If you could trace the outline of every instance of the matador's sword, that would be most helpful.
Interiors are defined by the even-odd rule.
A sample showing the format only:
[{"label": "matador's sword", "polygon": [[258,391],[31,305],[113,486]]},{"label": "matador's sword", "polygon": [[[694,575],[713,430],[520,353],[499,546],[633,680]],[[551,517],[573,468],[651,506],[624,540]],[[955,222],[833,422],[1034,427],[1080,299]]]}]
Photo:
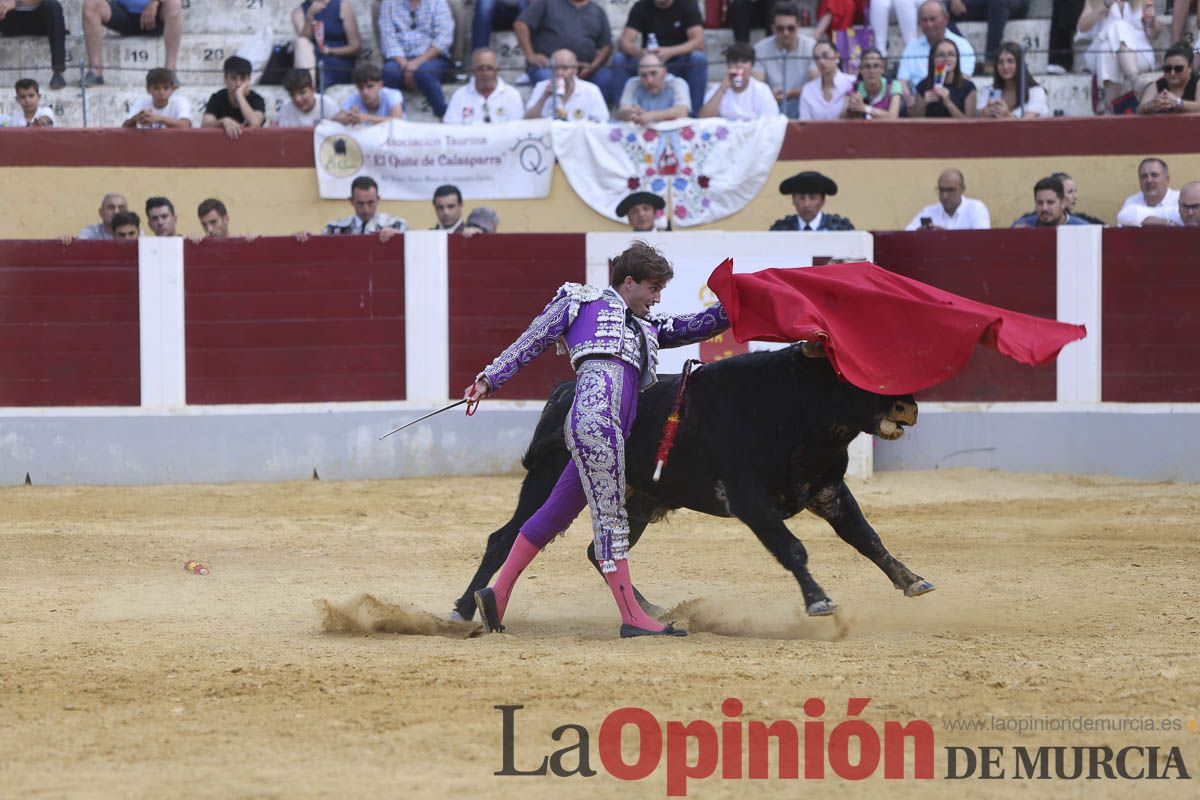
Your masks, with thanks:
[{"label": "matador's sword", "polygon": [[464,404],[468,404],[468,415],[473,414],[474,407],[478,402],[477,400],[473,401],[469,398],[468,397],[431,412],[396,428],[379,437],[379,441],[406,428],[439,414]]}]

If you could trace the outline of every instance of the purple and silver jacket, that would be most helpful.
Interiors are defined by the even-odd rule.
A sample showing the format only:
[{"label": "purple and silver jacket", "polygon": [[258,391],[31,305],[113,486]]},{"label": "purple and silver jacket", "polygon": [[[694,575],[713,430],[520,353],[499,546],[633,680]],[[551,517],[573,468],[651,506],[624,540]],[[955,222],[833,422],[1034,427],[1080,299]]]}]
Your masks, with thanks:
[{"label": "purple and silver jacket", "polygon": [[588,285],[569,283],[562,286],[548,305],[533,321],[521,336],[480,373],[494,392],[553,343],[559,353],[569,353],[573,369],[586,357],[604,356],[620,360],[640,370],[642,390],[657,381],[657,349],[681,346],[703,341],[727,329],[730,321],[719,303],[698,313],[668,316],[650,315],[645,319],[632,316],[620,295],[611,286],[602,290]]}]

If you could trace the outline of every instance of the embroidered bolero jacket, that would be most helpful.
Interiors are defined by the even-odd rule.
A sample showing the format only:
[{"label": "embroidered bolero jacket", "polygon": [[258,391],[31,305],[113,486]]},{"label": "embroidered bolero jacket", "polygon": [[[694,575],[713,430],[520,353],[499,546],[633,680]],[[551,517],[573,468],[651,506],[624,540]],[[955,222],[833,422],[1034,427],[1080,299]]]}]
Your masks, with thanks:
[{"label": "embroidered bolero jacket", "polygon": [[[729,328],[729,319],[719,303],[698,313],[668,316],[651,314],[645,319],[631,316],[632,322],[641,328],[642,336],[627,324],[627,306],[612,287],[601,290],[587,285],[568,283],[562,286],[547,306],[533,321],[523,334],[478,375],[495,392],[521,369],[553,344],[559,353],[569,353],[573,369],[588,356],[609,356],[641,369],[641,389],[656,382],[658,349],[681,346],[705,340]],[[643,357],[642,340],[646,345]]]}]

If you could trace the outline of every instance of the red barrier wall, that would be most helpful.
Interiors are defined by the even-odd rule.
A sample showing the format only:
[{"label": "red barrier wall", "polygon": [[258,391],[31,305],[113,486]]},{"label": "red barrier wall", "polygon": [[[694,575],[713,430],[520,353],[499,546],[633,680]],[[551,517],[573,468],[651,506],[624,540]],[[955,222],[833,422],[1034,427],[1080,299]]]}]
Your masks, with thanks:
[{"label": "red barrier wall", "polygon": [[1200,402],[1200,257],[1196,252],[1198,240],[1192,229],[1176,228],[1153,231],[1132,229],[1108,229],[1103,232],[1102,351],[1102,397],[1107,402]]},{"label": "red barrier wall", "polygon": [[[457,397],[473,381],[476,374],[521,334],[564,282],[585,282],[585,236],[581,234],[496,234],[469,238],[449,237],[450,397]],[[544,399],[555,385],[574,376],[567,359],[550,352],[523,369],[498,395],[504,399]]]},{"label": "red barrier wall", "polygon": [[[1052,229],[1002,230],[977,231],[930,231],[875,233],[875,262],[894,272],[982,302],[1052,319],[1056,317],[1056,232]],[[918,395],[920,399],[946,401],[1053,401],[1056,396],[1056,371],[1053,365],[1035,368],[1020,365],[989,349],[978,348],[965,369],[950,380]]]},{"label": "red barrier wall", "polygon": [[396,400],[405,398],[404,271],[402,235],[385,244],[372,237],[315,237],[303,244],[288,238],[266,238],[250,243],[240,240],[189,242],[185,247],[187,403],[208,404]]},{"label": "red barrier wall", "polygon": [[136,245],[111,242],[76,242],[68,246],[50,242],[0,241],[0,406],[55,406],[138,405],[140,401],[138,262]]}]

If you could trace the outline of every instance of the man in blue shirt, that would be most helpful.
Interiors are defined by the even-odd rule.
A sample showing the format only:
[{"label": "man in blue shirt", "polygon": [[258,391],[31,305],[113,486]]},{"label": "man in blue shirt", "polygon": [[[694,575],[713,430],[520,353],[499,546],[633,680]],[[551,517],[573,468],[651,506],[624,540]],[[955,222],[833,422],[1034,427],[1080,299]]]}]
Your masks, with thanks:
[{"label": "man in blue shirt", "polygon": [[1040,179],[1034,186],[1035,212],[1022,216],[1013,223],[1012,228],[1027,227],[1042,227],[1064,225],[1083,225],[1090,224],[1070,214],[1065,205],[1065,190],[1062,180],[1053,176]]}]

